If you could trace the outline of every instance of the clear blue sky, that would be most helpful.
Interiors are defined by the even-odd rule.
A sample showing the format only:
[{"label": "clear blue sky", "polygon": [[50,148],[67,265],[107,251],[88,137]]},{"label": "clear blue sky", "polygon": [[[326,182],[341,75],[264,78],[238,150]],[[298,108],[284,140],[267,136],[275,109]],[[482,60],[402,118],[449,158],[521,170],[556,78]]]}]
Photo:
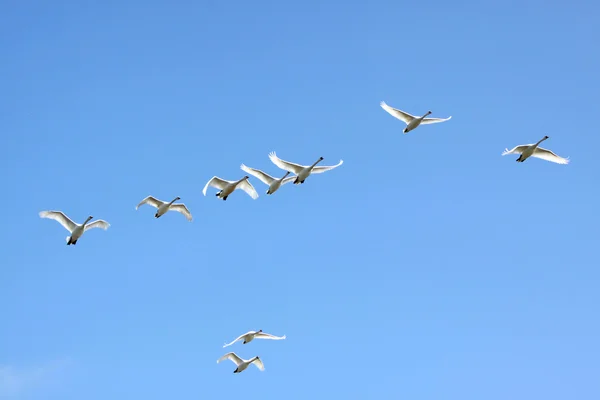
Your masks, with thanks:
[{"label": "clear blue sky", "polygon": [[[443,399],[447,400],[598,399],[600,395],[599,239],[598,136],[598,2],[396,2],[163,1],[61,2],[3,1],[0,14],[0,162],[5,209],[0,237],[0,396],[3,400],[208,399],[244,397],[248,399]],[[241,162],[280,177],[284,173],[268,160],[270,150],[287,160],[308,164],[323,156],[325,165],[344,160],[343,166],[267,197],[265,184],[251,178],[260,195],[257,201],[238,191],[225,202],[200,192],[209,178],[239,179]],[[111,222],[109,231],[89,230],[75,246],[65,246],[66,231],[56,222],[38,218],[38,211],[60,209],[79,223],[89,215]],[[572,160],[567,167],[533,158],[521,164],[500,155],[505,148],[536,141],[549,134],[544,146]],[[175,212],[156,220],[148,205],[135,211],[136,203],[150,194],[167,201],[178,195],[195,216],[192,224]],[[381,101],[411,113],[454,118],[402,135],[404,125],[379,107]],[[215,363],[229,349],[245,358],[260,355],[267,370],[251,368],[236,376],[232,362]],[[244,332],[259,329],[288,338],[283,342],[259,341],[223,349],[222,345]]]}]

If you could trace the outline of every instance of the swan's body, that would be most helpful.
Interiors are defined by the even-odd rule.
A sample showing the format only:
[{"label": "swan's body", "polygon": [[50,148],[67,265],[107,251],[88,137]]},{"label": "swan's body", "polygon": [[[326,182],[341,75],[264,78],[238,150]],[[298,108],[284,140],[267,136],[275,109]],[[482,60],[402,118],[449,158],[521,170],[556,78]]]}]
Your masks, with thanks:
[{"label": "swan's body", "polygon": [[444,118],[425,118],[432,113],[429,111],[421,117],[414,116],[398,109],[388,106],[385,102],[381,101],[380,105],[383,109],[391,115],[407,124],[403,132],[405,134],[416,128],[421,125],[436,123],[447,121],[453,117]]},{"label": "swan's body", "polygon": [[236,364],[237,368],[232,372],[239,373],[245,370],[250,364],[254,364],[259,370],[264,371],[264,366],[262,362],[258,356],[256,356],[249,360],[245,360],[241,358],[234,353],[231,352],[224,355],[217,360],[217,364],[226,359],[229,359]]},{"label": "swan's body", "polygon": [[231,342],[223,346],[224,348],[230,346],[240,340],[243,340],[243,344],[246,344],[250,342],[254,339],[262,339],[281,340],[286,339],[286,334],[280,337],[265,333],[261,330],[257,331],[250,331],[240,336]]},{"label": "swan's body", "polygon": [[142,204],[147,204],[157,208],[155,215],[155,219],[160,217],[170,210],[176,211],[184,215],[188,221],[192,221],[192,216],[190,212],[184,204],[172,204],[176,201],[181,199],[177,197],[170,202],[165,202],[158,199],[152,196],[149,196],[144,199],[136,206],[136,211]]},{"label": "swan's body", "polygon": [[203,190],[203,193],[206,197],[206,192],[209,186],[215,187],[220,190],[216,195],[218,197],[226,200],[229,195],[236,189],[240,189],[247,193],[253,199],[258,198],[258,194],[252,185],[248,180],[250,176],[246,176],[238,181],[228,181],[215,176],[208,181]]},{"label": "swan's body", "polygon": [[71,233],[71,235],[66,237],[67,245],[75,245],[80,237],[89,229],[100,228],[107,230],[110,224],[103,220],[97,220],[88,224],[88,222],[94,217],[89,216],[84,223],[80,225],[75,223],[60,211],[43,211],[38,214],[42,218],[46,218],[55,220]]},{"label": "swan's body", "polygon": [[268,195],[275,193],[282,185],[290,182],[296,179],[296,177],[292,177],[286,178],[290,173],[288,170],[283,177],[277,179],[271,176],[260,170],[248,167],[241,163],[241,169],[257,178],[269,186],[269,188],[266,193]]},{"label": "swan's body", "polygon": [[557,155],[551,151],[546,149],[540,148],[539,145],[542,141],[546,140],[550,137],[546,136],[534,144],[519,145],[510,150],[506,149],[501,155],[516,154],[521,154],[516,160],[518,162],[524,162],[527,158],[532,157],[539,158],[548,161],[560,164],[568,164],[570,159],[561,157]]},{"label": "swan's body", "polygon": [[337,167],[343,164],[343,159],[337,165],[329,166],[323,166],[317,167],[316,164],[322,161],[324,157],[320,157],[316,162],[309,166],[305,166],[297,164],[282,160],[277,157],[275,152],[270,152],[269,157],[274,164],[280,168],[284,170],[288,171],[297,175],[294,181],[294,184],[303,184],[305,180],[309,175],[314,174],[322,173],[328,171]]}]

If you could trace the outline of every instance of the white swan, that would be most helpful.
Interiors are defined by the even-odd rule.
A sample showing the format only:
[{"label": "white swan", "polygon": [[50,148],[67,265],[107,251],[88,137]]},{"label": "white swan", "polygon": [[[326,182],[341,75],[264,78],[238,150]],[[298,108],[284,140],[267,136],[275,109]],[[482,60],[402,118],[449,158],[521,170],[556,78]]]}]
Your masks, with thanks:
[{"label": "white swan", "polygon": [[506,149],[502,154],[502,156],[510,154],[521,154],[516,160],[518,162],[524,162],[527,158],[532,157],[539,158],[548,161],[560,164],[568,164],[570,159],[561,157],[549,150],[538,147],[541,142],[550,138],[548,136],[544,136],[541,140],[534,144],[519,145],[510,150]]},{"label": "white swan", "polygon": [[324,159],[321,156],[316,162],[309,166],[304,166],[282,160],[277,157],[275,152],[270,152],[269,157],[273,163],[277,166],[282,169],[293,173],[297,175],[295,181],[294,179],[294,184],[303,184],[305,180],[309,175],[314,174],[322,173],[328,171],[337,167],[343,164],[343,159],[337,165],[329,166],[324,166],[318,167],[315,165]]},{"label": "white swan", "polygon": [[441,118],[425,118],[426,116],[431,114],[431,110],[421,117],[417,117],[395,108],[388,106],[383,100],[380,104],[381,107],[391,115],[400,120],[406,123],[407,125],[403,132],[405,134],[421,125],[443,122],[449,120],[453,117],[451,116],[445,119]]},{"label": "white swan", "polygon": [[66,238],[67,245],[75,245],[80,237],[88,230],[94,228],[100,228],[107,230],[110,224],[103,220],[97,220],[89,224],[87,223],[94,217],[89,216],[84,223],[80,225],[75,223],[60,211],[43,211],[38,214],[42,218],[52,219],[57,221],[72,234]]},{"label": "white swan", "polygon": [[281,340],[286,339],[286,334],[280,337],[265,333],[261,330],[257,331],[250,331],[240,336],[231,342],[223,346],[223,348],[230,346],[236,342],[243,339],[243,344],[249,343],[254,339],[264,339]]},{"label": "white swan", "polygon": [[224,355],[216,361],[219,363],[225,359],[229,359],[236,364],[237,368],[232,373],[240,373],[246,369],[252,363],[257,366],[258,370],[264,371],[264,365],[261,359],[257,356],[256,356],[249,360],[245,360],[236,355],[233,351]]},{"label": "white swan", "polygon": [[192,221],[192,216],[190,212],[184,204],[172,204],[176,201],[181,199],[177,197],[170,202],[165,202],[158,199],[152,196],[149,196],[144,199],[136,206],[136,211],[142,204],[147,204],[157,208],[157,212],[155,214],[155,219],[160,217],[170,210],[176,211],[184,215],[188,221]]},{"label": "white swan", "polygon": [[275,193],[282,185],[290,182],[297,178],[294,176],[287,178],[285,177],[290,174],[289,170],[282,178],[277,179],[271,176],[260,170],[248,167],[242,163],[240,168],[244,171],[252,175],[260,180],[266,184],[270,186],[266,193],[268,195]]},{"label": "white swan", "polygon": [[252,185],[248,180],[250,176],[246,176],[241,179],[237,181],[228,181],[215,176],[208,181],[203,190],[203,194],[206,196],[207,187],[211,186],[221,190],[215,195],[224,200],[236,189],[241,189],[254,199],[258,198],[258,194]]}]

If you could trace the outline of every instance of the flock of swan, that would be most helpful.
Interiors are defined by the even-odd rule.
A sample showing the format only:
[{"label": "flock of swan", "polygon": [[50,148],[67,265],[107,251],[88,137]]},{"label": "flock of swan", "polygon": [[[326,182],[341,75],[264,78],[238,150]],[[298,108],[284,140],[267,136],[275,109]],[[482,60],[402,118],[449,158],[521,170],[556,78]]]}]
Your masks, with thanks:
[{"label": "flock of swan", "polygon": [[[283,160],[277,157],[276,152],[270,152],[269,159],[279,168],[287,172],[279,178],[274,177],[260,170],[241,164],[240,168],[246,173],[255,177],[268,186],[267,195],[273,194],[287,183],[292,182],[296,185],[303,184],[308,177],[313,174],[319,174],[336,168],[343,164],[343,159],[338,164],[329,166],[316,166],[325,158],[321,157],[310,165],[302,165]],[[81,224],[75,223],[61,211],[41,211],[38,216],[55,220],[71,233],[66,238],[67,245],[75,245],[82,235],[89,229],[100,228],[107,230],[110,224],[102,219],[89,223],[94,218],[90,216]],[[257,199],[259,195],[249,180],[249,175],[245,176],[239,180],[231,181],[214,176],[207,182],[202,191],[205,197],[208,187],[217,188],[216,196],[225,201],[235,190],[240,189],[246,193],[253,199]],[[548,139],[546,135],[536,143],[519,145],[510,150],[506,149],[501,155],[518,154],[517,162],[524,162],[529,156],[560,164],[568,164],[570,159],[561,157],[549,150],[539,147],[540,143]],[[430,111],[419,117],[389,106],[383,101],[379,104],[384,110],[394,117],[404,122],[406,126],[403,130],[404,135],[422,125],[444,122],[453,118],[428,118]],[[159,218],[170,210],[182,213],[189,222],[193,220],[191,213],[184,203],[174,203],[181,198],[177,197],[168,203],[151,196],[147,196],[136,206],[136,210],[141,206],[146,204],[156,208],[155,218]],[[233,352],[229,352],[218,359],[217,363],[228,359],[237,365],[233,373],[239,373],[245,370],[250,364],[254,364],[259,370],[264,371],[263,361],[257,356],[247,360],[241,358]],[[280,337],[264,333],[260,330],[245,333],[222,347],[227,347],[241,340],[246,344],[255,339],[264,339],[279,340],[286,339],[285,335]]]}]

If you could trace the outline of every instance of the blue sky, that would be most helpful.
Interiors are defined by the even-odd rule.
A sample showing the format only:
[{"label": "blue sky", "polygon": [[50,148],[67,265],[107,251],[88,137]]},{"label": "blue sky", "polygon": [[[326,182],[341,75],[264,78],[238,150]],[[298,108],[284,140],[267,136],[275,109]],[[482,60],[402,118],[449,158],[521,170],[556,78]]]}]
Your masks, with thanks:
[{"label": "blue sky", "polygon": [[[598,291],[598,158],[592,150],[600,144],[593,121],[599,105],[596,2],[464,2],[240,2],[79,2],[5,1],[0,12],[0,111],[2,194],[7,208],[0,240],[0,398],[11,400],[248,398],[253,399],[531,399],[597,399],[600,395]],[[257,201],[238,191],[225,202],[200,192],[212,175],[232,180],[242,178],[241,162],[280,177],[284,173],[268,160],[270,150],[287,160],[309,165],[322,155],[326,166],[344,160],[343,166],[266,196],[267,186],[251,178],[260,195]],[[55,221],[39,219],[38,211],[59,209],[80,223],[89,215],[111,222],[109,231],[91,230],[74,246],[65,246],[66,231]],[[535,142],[545,135],[551,136],[543,146],[572,159],[567,167],[532,158],[521,164],[500,155],[505,148]],[[175,212],[156,220],[148,205],[135,211],[136,203],[150,194],[167,201],[178,195],[195,216],[192,224]],[[402,135],[403,124],[378,107],[381,101],[411,113],[454,118]],[[267,370],[251,368],[236,376],[232,362],[215,363],[228,349],[247,359],[259,354]],[[286,341],[258,341],[223,349],[222,344],[251,329],[287,336]]]}]

